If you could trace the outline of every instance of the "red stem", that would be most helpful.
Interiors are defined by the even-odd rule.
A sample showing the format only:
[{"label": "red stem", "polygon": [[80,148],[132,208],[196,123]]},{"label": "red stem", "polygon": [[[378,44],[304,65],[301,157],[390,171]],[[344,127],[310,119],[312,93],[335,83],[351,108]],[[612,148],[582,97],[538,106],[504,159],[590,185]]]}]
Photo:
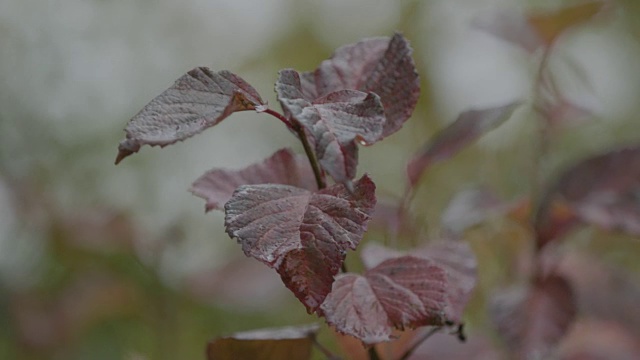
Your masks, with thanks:
[{"label": "red stem", "polygon": [[323,173],[316,157],[315,153],[311,147],[305,132],[301,125],[296,121],[292,119],[291,121],[277,111],[270,109],[263,110],[263,112],[275,117],[285,124],[289,129],[297,134],[304,148],[306,154],[312,167],[318,188],[318,189],[322,189],[326,187],[326,184]]},{"label": "red stem", "polygon": [[278,112],[269,108],[263,111],[263,112],[275,117],[285,124],[290,130],[295,131],[294,127],[290,121],[284,116]]}]

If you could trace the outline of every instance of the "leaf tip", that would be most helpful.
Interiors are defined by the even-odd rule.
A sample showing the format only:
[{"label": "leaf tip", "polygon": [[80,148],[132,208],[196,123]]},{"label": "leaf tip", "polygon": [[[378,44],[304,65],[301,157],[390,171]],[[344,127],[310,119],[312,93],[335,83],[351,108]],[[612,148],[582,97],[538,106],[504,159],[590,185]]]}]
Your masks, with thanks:
[{"label": "leaf tip", "polygon": [[117,165],[124,159],[129,156],[135,153],[139,150],[140,146],[137,144],[133,143],[129,140],[123,140],[118,147],[118,153],[116,158],[114,164]]}]

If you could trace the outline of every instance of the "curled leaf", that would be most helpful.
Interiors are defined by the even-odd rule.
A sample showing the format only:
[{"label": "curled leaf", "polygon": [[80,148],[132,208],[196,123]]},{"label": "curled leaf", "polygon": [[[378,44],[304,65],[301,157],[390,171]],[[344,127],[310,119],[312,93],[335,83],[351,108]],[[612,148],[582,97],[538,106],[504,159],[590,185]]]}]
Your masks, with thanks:
[{"label": "curled leaf", "polygon": [[251,110],[261,110],[265,104],[255,89],[241,78],[228,71],[214,72],[205,67],[199,67],[190,71],[177,80],[171,87],[155,98],[130,120],[125,128],[126,138],[120,143],[116,164],[130,155],[139,151],[140,147],[144,145],[159,146],[163,147],[189,138],[218,123],[236,111]]},{"label": "curled leaf", "polygon": [[317,187],[313,173],[307,158],[294,153],[289,149],[281,149],[260,163],[254,164],[240,170],[213,169],[204,174],[193,183],[190,190],[193,194],[206,200],[206,211],[217,209],[222,210],[224,205],[231,197],[236,188],[241,185],[262,184],[280,184],[296,186],[304,189],[313,190]]},{"label": "curled leaf", "polygon": [[476,140],[484,134],[496,128],[510,118],[512,114],[521,103],[519,102],[513,102],[506,105],[492,108],[477,110],[471,110],[464,112],[451,124],[434,136],[434,138],[424,145],[422,149],[411,159],[407,167],[407,172],[409,179],[411,185],[415,185],[425,170],[430,166],[435,163],[449,159],[462,149]]},{"label": "curled leaf", "polygon": [[321,166],[338,182],[345,183],[356,175],[357,155],[357,147],[354,142],[356,138],[360,142],[368,144],[377,141],[382,131],[385,120],[383,107],[378,96],[372,93],[366,93],[354,90],[340,90],[316,99],[312,102],[306,100],[302,90],[299,74],[292,70],[282,70],[277,85],[279,97],[284,109],[304,127],[314,140],[316,154]]},{"label": "curled leaf", "polygon": [[416,106],[420,90],[419,78],[412,56],[412,50],[406,38],[397,32],[392,38],[381,37],[365,39],[357,43],[344,46],[336,50],[331,59],[325,60],[313,74],[315,79],[317,92],[320,96],[344,89],[350,89],[376,93],[381,99],[384,109],[386,120],[381,138],[386,137],[397,131],[410,116]]},{"label": "curled leaf", "polygon": [[[323,167],[337,182],[345,182],[355,177],[357,162],[357,145],[353,142],[354,138],[363,145],[370,145],[397,131],[413,112],[419,95],[419,79],[411,55],[412,51],[406,39],[401,34],[396,34],[391,38],[372,38],[339,48],[330,59],[326,60],[313,72],[299,73],[291,69],[280,72],[276,87],[278,98],[282,105],[286,114],[301,122],[313,139]],[[345,108],[346,102],[351,104]]]},{"label": "curled leaf", "polygon": [[257,259],[276,269],[281,276],[285,284],[311,312],[315,311],[330,290],[333,279],[341,267],[347,249],[355,249],[363,236],[372,211],[375,205],[375,186],[366,174],[355,185],[352,193],[339,184],[315,192],[287,185],[247,185],[239,187],[225,206],[225,224],[227,233],[241,244],[246,255]]}]

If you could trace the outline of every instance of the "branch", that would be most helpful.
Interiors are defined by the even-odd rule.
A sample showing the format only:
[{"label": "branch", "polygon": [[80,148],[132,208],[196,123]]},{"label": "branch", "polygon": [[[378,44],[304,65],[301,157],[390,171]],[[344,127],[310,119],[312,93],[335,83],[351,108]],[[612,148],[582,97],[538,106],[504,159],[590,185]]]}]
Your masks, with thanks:
[{"label": "branch", "polygon": [[309,141],[304,130],[300,124],[296,120],[291,121],[278,112],[271,109],[267,109],[263,112],[275,117],[285,124],[288,128],[297,134],[302,144],[306,154],[312,167],[318,188],[318,189],[322,189],[326,187],[326,183],[324,179],[324,175]]}]

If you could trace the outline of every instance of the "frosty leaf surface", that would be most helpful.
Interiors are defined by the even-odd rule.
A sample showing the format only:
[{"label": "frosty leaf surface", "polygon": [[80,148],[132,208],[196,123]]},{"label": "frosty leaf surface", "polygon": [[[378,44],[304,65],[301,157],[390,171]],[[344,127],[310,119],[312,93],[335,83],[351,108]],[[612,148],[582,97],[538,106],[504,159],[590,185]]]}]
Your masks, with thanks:
[{"label": "frosty leaf surface", "polygon": [[125,158],[138,151],[143,145],[158,146],[163,147],[189,138],[218,123],[236,111],[251,110],[259,110],[264,107],[264,103],[257,91],[240,77],[228,71],[215,72],[205,67],[198,67],[179,78],[172,86],[155,98],[130,120],[125,128],[126,138],[120,143],[116,164]]},{"label": "frosty leaf surface", "polygon": [[230,201],[225,204],[225,224],[228,235],[237,239],[246,255],[258,259],[278,271],[286,285],[300,300],[310,312],[315,311],[331,288],[331,284],[344,259],[347,249],[355,249],[363,236],[372,211],[375,206],[375,186],[367,175],[354,183],[353,193],[340,184],[315,192],[287,185],[247,185],[239,187],[234,193]]},{"label": "frosty leaf surface", "polygon": [[237,170],[215,169],[209,171],[196,180],[192,185],[190,191],[195,195],[206,200],[206,212],[215,209],[223,210],[224,205],[231,197],[236,188],[241,185],[262,184],[280,184],[296,186],[304,189],[313,190],[317,188],[311,167],[307,158],[301,155],[297,155],[289,149],[281,149],[268,158],[259,163],[253,164],[243,169]]}]

